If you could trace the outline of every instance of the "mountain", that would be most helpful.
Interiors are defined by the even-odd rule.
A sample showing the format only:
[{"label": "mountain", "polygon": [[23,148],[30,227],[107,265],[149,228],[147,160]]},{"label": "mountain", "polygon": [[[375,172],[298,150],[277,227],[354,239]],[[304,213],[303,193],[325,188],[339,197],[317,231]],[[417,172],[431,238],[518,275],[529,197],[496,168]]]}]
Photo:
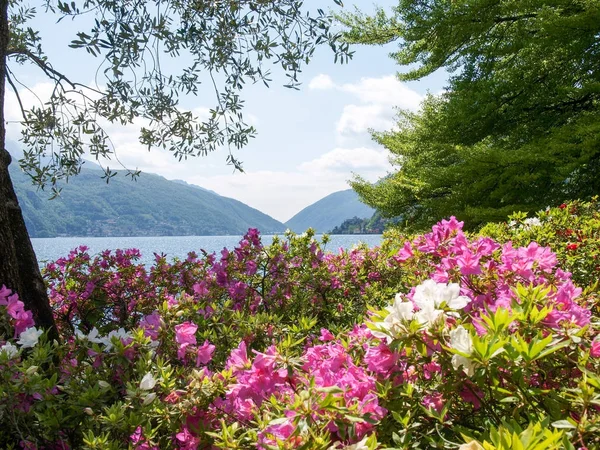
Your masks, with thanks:
[{"label": "mountain", "polygon": [[329,232],[335,227],[341,224],[344,220],[355,217],[362,218],[371,218],[375,210],[361,202],[355,191],[347,190],[335,192],[305,208],[284,224],[293,231],[300,233],[311,227],[320,233]]},{"label": "mountain", "polygon": [[285,231],[285,225],[267,215],[238,201],[195,186],[170,181],[158,175],[143,173],[135,182],[121,174],[112,178],[108,184],[101,177],[103,171],[95,169],[82,169],[81,173],[64,185],[59,198],[50,201],[48,192],[38,190],[31,183],[29,179],[15,164],[11,164],[10,172],[29,232],[32,237],[79,236],[163,236],[186,235],[242,235],[249,228],[257,228],[264,234]]},{"label": "mountain", "polygon": [[169,180],[175,183],[180,184],[198,189],[218,195],[216,192],[197,185],[191,184],[183,180],[176,179],[172,180]]}]

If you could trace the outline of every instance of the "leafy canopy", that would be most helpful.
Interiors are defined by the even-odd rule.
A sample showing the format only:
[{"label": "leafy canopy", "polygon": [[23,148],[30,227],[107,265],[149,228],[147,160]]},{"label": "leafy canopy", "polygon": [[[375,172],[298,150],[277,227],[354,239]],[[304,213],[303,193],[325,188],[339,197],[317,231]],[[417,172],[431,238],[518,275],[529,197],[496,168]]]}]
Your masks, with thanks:
[{"label": "leafy canopy", "polygon": [[373,17],[358,13],[341,15],[340,19],[346,25],[345,40],[352,43],[381,44],[397,41],[400,48],[390,56],[408,69],[399,75],[402,81],[418,80],[440,69],[449,71],[447,90],[438,97],[428,96],[418,113],[400,112],[398,132],[376,133],[375,138],[395,155],[396,173],[375,184],[369,184],[358,176],[352,184],[365,201],[389,216],[401,214],[412,226],[423,227],[450,213],[463,217],[471,227],[489,220],[500,220],[515,209],[536,210],[568,198],[588,197],[600,191],[600,181],[596,175],[600,166],[599,138],[600,60],[600,0],[532,0],[528,1],[514,0],[401,0],[390,16],[380,9]]},{"label": "leafy canopy", "polygon": [[[7,81],[17,95],[20,82],[12,64],[29,64],[40,71],[55,84],[50,98],[30,108],[20,102],[24,123],[22,142],[27,146],[21,165],[39,185],[52,183],[79,172],[82,155],[87,152],[98,159],[114,157],[114,149],[103,126],[109,123],[141,125],[140,142],[148,146],[167,148],[179,159],[206,154],[222,146],[240,148],[255,134],[255,129],[243,120],[241,93],[246,82],[269,84],[272,64],[279,65],[288,78],[287,87],[298,88],[298,73],[320,43],[329,43],[337,59],[346,62],[350,56],[347,44],[337,44],[338,35],[330,31],[332,17],[320,9],[315,16],[305,12],[299,0],[152,1],[135,2],[126,0],[87,0],[79,2],[44,0],[41,8],[30,7],[20,0],[12,0],[9,11],[10,35]],[[41,34],[29,25],[40,9],[46,21],[53,16],[71,26],[72,19],[86,29],[75,34],[69,47],[82,49],[100,60],[94,86],[83,85],[55,67],[43,52]],[[206,94],[199,87],[205,83],[215,95],[209,101],[215,104],[206,117],[201,117],[180,106],[182,96]],[[230,152],[227,161],[241,171],[241,164]],[[107,178],[115,173],[106,168]]]}]

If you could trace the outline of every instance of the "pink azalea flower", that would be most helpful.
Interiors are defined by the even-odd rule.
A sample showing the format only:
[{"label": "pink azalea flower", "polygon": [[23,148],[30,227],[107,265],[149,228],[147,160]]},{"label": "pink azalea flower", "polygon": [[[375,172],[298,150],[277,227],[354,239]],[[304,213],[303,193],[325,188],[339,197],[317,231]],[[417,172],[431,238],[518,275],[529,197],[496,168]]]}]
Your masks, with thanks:
[{"label": "pink azalea flower", "polygon": [[175,326],[176,335],[175,339],[178,344],[182,344],[195,345],[197,341],[195,335],[198,327],[192,322],[185,322]]},{"label": "pink azalea flower", "polygon": [[425,408],[433,410],[440,414],[444,406],[443,398],[442,394],[438,392],[434,394],[428,394],[423,397],[422,403]]},{"label": "pink azalea flower", "polygon": [[202,364],[208,364],[211,360],[216,347],[210,343],[207,339],[202,346],[198,348],[196,366],[200,366]]},{"label": "pink azalea flower", "polygon": [[149,337],[153,340],[157,340],[159,332],[163,322],[161,317],[159,313],[156,311],[151,314],[144,317],[140,322],[140,326],[144,331],[145,336]]},{"label": "pink azalea flower", "polygon": [[324,328],[323,327],[320,331],[321,336],[318,339],[324,342],[328,341],[335,340],[335,336],[328,330]]},{"label": "pink azalea flower", "polygon": [[226,369],[241,370],[247,368],[249,365],[249,360],[247,356],[247,352],[246,343],[243,341],[241,341],[237,349],[232,350],[226,364]]}]

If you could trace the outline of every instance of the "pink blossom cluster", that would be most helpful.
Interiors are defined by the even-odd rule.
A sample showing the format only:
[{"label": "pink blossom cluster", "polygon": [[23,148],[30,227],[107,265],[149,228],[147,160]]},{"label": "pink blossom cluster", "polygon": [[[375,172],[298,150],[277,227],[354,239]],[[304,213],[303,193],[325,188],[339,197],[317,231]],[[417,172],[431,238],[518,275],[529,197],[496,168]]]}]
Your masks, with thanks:
[{"label": "pink blossom cluster", "polygon": [[6,286],[2,286],[0,289],[0,306],[4,306],[8,315],[12,320],[12,324],[14,328],[14,337],[16,338],[29,328],[34,326],[33,316],[31,312],[24,309],[24,303],[20,301],[17,294],[6,288]]},{"label": "pink blossom cluster", "polygon": [[475,317],[487,309],[494,311],[500,307],[509,309],[516,296],[514,288],[519,283],[528,286],[546,286],[551,290],[548,297],[552,310],[546,320],[547,324],[556,328],[569,325],[583,327],[590,323],[591,312],[576,301],[582,291],[572,283],[570,273],[562,271],[557,265],[556,255],[547,247],[542,247],[533,241],[526,247],[514,248],[510,242],[501,246],[487,236],[469,240],[462,230],[463,223],[453,217],[448,220],[443,220],[432,228],[432,232],[417,237],[411,242],[406,242],[395,258],[399,262],[405,264],[426,257],[425,275],[439,283],[458,282],[461,287],[460,293],[473,300],[466,309]]},{"label": "pink blossom cluster", "polygon": [[294,443],[299,446],[306,443],[293,421],[302,412],[292,408],[295,397],[299,392],[311,389],[319,394],[311,398],[312,403],[309,409],[311,420],[322,423],[337,441],[347,439],[347,430],[339,427],[349,426],[339,414],[327,413],[318,403],[325,397],[327,388],[338,388],[333,395],[339,398],[355,415],[369,420],[362,420],[354,426],[354,440],[358,440],[373,429],[373,423],[383,418],[387,412],[378,402],[376,380],[360,363],[355,362],[353,358],[339,341],[331,341],[320,345],[307,346],[301,357],[302,365],[297,367],[287,365],[285,359],[273,345],[264,352],[256,352],[253,361],[248,358],[246,345],[243,341],[237,349],[233,350],[226,366],[235,376],[235,382],[229,385],[224,398],[217,398],[211,408],[243,423],[253,420],[256,415],[260,415],[261,408],[266,401],[273,397],[280,403],[288,406],[284,413],[285,421],[267,427],[260,432],[259,441],[264,445],[274,445],[277,439]]},{"label": "pink blossom cluster", "polygon": [[175,326],[175,339],[178,345],[177,356],[180,360],[185,361],[186,357],[189,353],[195,354],[196,366],[205,365],[209,363],[216,347],[207,341],[204,342],[201,346],[197,347],[197,342],[195,334],[198,328],[197,325],[192,322],[185,322]]}]

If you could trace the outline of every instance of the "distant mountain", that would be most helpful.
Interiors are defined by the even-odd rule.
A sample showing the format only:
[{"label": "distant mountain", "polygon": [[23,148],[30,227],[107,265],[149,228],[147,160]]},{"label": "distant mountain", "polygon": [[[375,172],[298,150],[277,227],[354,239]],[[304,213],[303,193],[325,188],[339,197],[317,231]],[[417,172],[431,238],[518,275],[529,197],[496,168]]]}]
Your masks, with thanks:
[{"label": "distant mountain", "polygon": [[193,184],[191,184],[183,180],[175,179],[173,180],[168,180],[175,183],[180,184],[198,189],[215,194],[216,195],[220,195],[214,191],[210,190],[200,186]]},{"label": "distant mountain", "polygon": [[352,189],[339,191],[329,195],[302,210],[284,224],[293,231],[300,233],[311,227],[317,231],[322,233],[331,231],[335,227],[339,225],[345,220],[355,217],[362,218],[371,218],[374,212],[374,209],[360,202],[357,194]]},{"label": "distant mountain", "polygon": [[122,175],[112,178],[109,184],[101,179],[102,171],[93,169],[85,169],[65,185],[59,198],[49,201],[47,192],[36,190],[27,176],[20,171],[16,164],[11,164],[11,175],[24,216],[27,227],[32,237],[78,236],[159,236],[182,235],[242,235],[249,227],[257,228],[264,234],[284,231],[286,227],[282,223],[259,211],[231,198],[224,197],[196,186],[170,181],[158,175],[144,173],[135,181]]}]

